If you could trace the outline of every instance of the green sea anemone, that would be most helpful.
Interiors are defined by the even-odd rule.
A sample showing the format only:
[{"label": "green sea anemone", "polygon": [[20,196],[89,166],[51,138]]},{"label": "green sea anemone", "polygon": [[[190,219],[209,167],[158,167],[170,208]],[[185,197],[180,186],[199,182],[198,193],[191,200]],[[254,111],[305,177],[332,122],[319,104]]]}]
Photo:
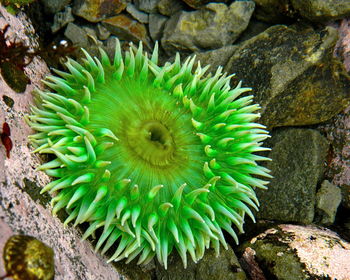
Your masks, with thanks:
[{"label": "green sea anemone", "polygon": [[256,175],[270,177],[266,168],[257,165],[257,161],[269,159],[253,153],[266,150],[260,144],[268,136],[264,126],[253,122],[260,116],[255,111],[259,109],[259,105],[251,105],[253,96],[236,97],[252,89],[242,88],[240,82],[233,90],[230,86],[231,77],[221,73],[222,67],[213,75],[205,75],[207,68],[199,65],[193,70],[195,58],[189,58],[181,65],[178,53],[174,62],[159,66],[157,44],[150,59],[143,51],[141,42],[138,49],[131,47],[123,58],[118,40],[113,63],[101,48],[101,59],[93,58],[84,50],[85,58],[79,63],[69,58],[65,65],[70,72],[54,71],[61,77],[49,76],[43,81],[52,91],[37,90],[36,106],[27,120],[30,125],[37,133],[29,137],[37,152],[53,154],[55,158],[37,168],[56,178],[41,190],[56,196],[52,199],[53,213],[65,208],[69,215],[64,224],[74,221],[74,226],[87,222],[89,226],[83,236],[83,240],[95,233],[98,237],[96,250],[102,249],[102,255],[108,251],[111,256],[109,261],[125,259],[129,262],[139,255],[138,263],[146,263],[156,256],[159,262],[167,268],[167,257],[173,249],[177,250],[186,268],[187,262],[187,251],[195,263],[202,258],[205,250],[211,246],[219,253],[220,243],[227,249],[223,229],[239,242],[232,224],[242,233],[245,213],[255,219],[249,207],[257,209],[258,202],[253,188],[266,188],[267,181],[251,176]]}]

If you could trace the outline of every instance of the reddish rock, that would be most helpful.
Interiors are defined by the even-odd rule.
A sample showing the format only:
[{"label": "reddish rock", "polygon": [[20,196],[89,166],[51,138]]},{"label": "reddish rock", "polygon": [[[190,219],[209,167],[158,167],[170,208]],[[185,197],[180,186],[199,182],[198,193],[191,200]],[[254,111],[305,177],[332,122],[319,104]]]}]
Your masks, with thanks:
[{"label": "reddish rock", "polygon": [[102,22],[105,27],[114,35],[116,35],[119,39],[124,40],[132,41],[137,44],[140,40],[148,46],[149,46],[149,43],[147,35],[147,31],[145,25],[138,22],[134,20],[130,17],[126,15],[122,14],[107,19]]},{"label": "reddish rock", "polygon": [[78,16],[82,17],[91,22],[98,22],[104,19],[118,14],[126,8],[126,4],[124,0],[80,0],[73,3],[75,3],[73,7],[73,13]]}]

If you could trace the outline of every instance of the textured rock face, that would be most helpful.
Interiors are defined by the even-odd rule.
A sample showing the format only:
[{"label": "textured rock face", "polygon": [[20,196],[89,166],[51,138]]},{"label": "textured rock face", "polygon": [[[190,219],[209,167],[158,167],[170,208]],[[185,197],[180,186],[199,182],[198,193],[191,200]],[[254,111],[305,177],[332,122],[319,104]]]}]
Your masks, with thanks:
[{"label": "textured rock face", "polygon": [[262,107],[262,122],[270,128],[281,126],[289,126],[315,124],[326,121],[345,108],[350,99],[350,78],[341,63],[331,55],[337,39],[337,32],[332,28],[327,28],[318,33],[309,27],[300,26],[288,27],[281,25],[270,28],[256,36],[240,44],[226,66],[225,71],[229,73],[236,73],[237,78],[253,87],[256,100]]},{"label": "textured rock face", "polygon": [[338,19],[350,15],[350,1],[346,0],[328,1],[330,0],[290,0],[295,10],[303,17],[311,21],[316,22],[324,22],[329,20],[333,20]]},{"label": "textured rock face", "polygon": [[76,15],[82,17],[91,22],[98,22],[104,19],[118,14],[126,8],[126,3],[122,0],[74,0],[73,13]]},{"label": "textured rock face", "polygon": [[316,194],[316,187],[323,173],[323,164],[328,148],[328,144],[325,138],[319,132],[309,129],[297,129],[291,128],[273,133],[270,143],[272,150],[268,156],[273,160],[266,165],[274,176],[271,180],[267,190],[257,190],[258,197],[260,202],[260,210],[257,214],[259,218],[282,221],[308,223],[312,223],[314,216],[314,209]]},{"label": "textured rock face", "polygon": [[[350,271],[350,265],[349,261],[350,255],[350,244],[343,240],[335,233],[329,230],[322,228],[308,226],[286,225],[281,225],[277,227],[270,229],[259,235],[243,246],[246,249],[242,260],[248,265],[248,271],[256,273],[259,277],[253,279],[275,279],[294,280],[317,279],[330,279],[345,280],[349,279]],[[252,258],[259,267],[250,266]]]},{"label": "textured rock face", "polygon": [[[58,217],[52,217],[49,202],[51,198],[39,194],[41,187],[48,183],[49,179],[44,173],[34,171],[41,161],[39,157],[30,153],[31,149],[26,137],[32,132],[24,121],[23,116],[29,112],[29,108],[33,101],[31,93],[36,86],[40,87],[40,81],[48,72],[48,67],[36,57],[24,70],[32,83],[26,86],[25,92],[18,94],[9,88],[0,75],[0,93],[8,98],[0,98],[0,125],[5,121],[9,124],[11,131],[11,138],[14,144],[10,159],[6,158],[6,152],[1,144],[0,149],[0,252],[8,238],[14,234],[23,234],[33,236],[47,244],[54,250],[55,258],[55,280],[76,280],[80,279],[93,280],[116,280],[120,277],[114,268],[93,251],[91,244],[80,240],[81,234],[78,229],[70,228],[66,230]],[[0,29],[6,24],[10,25],[8,37],[27,42],[32,48],[35,41],[27,36],[33,32],[31,25],[22,17],[16,18],[8,14],[4,8],[0,6]],[[2,258],[0,258],[0,276],[4,275]],[[3,102],[12,99],[13,103],[6,102]]]},{"label": "textured rock face", "polygon": [[226,45],[232,44],[246,28],[254,9],[254,2],[250,1],[237,1],[228,6],[221,3],[211,3],[205,6],[200,10],[192,12],[180,12],[172,16],[166,24],[164,31],[164,35],[161,42],[164,49],[169,55],[173,55],[176,51],[189,52],[211,49],[216,49]]}]

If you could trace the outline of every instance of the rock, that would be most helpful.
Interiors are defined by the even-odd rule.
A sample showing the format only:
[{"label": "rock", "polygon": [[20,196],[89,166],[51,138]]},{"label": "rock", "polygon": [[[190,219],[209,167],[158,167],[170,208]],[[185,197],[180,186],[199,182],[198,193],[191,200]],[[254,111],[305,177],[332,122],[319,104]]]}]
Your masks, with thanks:
[{"label": "rock", "polygon": [[224,70],[229,73],[236,73],[236,77],[254,89],[255,101],[262,106],[261,112],[262,116],[261,121],[270,128],[281,126],[290,126],[316,124],[326,121],[344,109],[350,101],[350,78],[340,61],[334,58],[332,54],[337,38],[337,33],[335,29],[328,27],[320,32],[315,32],[311,27],[298,25],[291,27],[277,25],[270,28],[256,36],[240,44],[227,64]]},{"label": "rock", "polygon": [[342,239],[335,233],[327,229],[313,226],[285,225],[279,225],[279,226],[268,230],[254,238],[243,246],[245,249],[242,260],[248,267],[248,273],[257,271],[256,266],[250,267],[251,258],[259,265],[260,272],[264,272],[264,275],[259,274],[260,278],[251,278],[260,280],[267,279],[301,280],[308,279],[331,279],[344,280],[349,279],[350,271],[350,244]]},{"label": "rock", "polygon": [[318,131],[310,129],[294,128],[289,128],[276,131],[272,133],[272,137],[267,145],[273,149],[267,156],[273,160],[266,164],[274,178],[271,179],[267,190],[263,190],[257,189],[257,195],[260,202],[260,209],[256,216],[262,219],[274,220],[288,222],[298,222],[307,224],[312,222],[314,218],[314,207],[316,200],[316,187],[323,174],[323,168],[324,162],[328,149],[328,144],[326,139]]},{"label": "rock", "polygon": [[339,39],[336,45],[335,50],[335,55],[341,59],[344,63],[344,65],[347,71],[350,72],[350,19],[343,19],[340,24],[338,28],[339,35]]},{"label": "rock", "polygon": [[138,9],[144,11],[148,13],[156,13],[157,11],[157,7],[159,0],[135,0],[134,2],[137,8]]},{"label": "rock", "polygon": [[160,40],[163,33],[164,26],[168,18],[159,14],[150,14],[149,17],[149,32],[152,39],[154,41]]},{"label": "rock", "polygon": [[346,0],[331,1],[327,0],[291,0],[294,9],[303,17],[313,22],[323,22],[343,18],[350,15],[350,1]]},{"label": "rock", "polygon": [[157,5],[158,9],[161,14],[166,16],[170,16],[183,9],[183,5],[184,6],[182,2],[177,0],[160,0]]},{"label": "rock", "polygon": [[212,3],[208,4],[201,9],[196,11],[190,12],[183,11],[176,14],[171,17],[166,24],[163,37],[161,41],[164,49],[169,56],[178,51],[189,53],[202,50],[215,49],[232,44],[246,28],[254,9],[254,2],[250,1],[237,1],[228,6],[221,3]]},{"label": "rock", "polygon": [[41,0],[41,2],[44,7],[45,11],[49,13],[54,14],[60,11],[71,3],[71,0]]},{"label": "rock", "polygon": [[295,12],[291,4],[290,5],[290,0],[253,0],[256,4],[256,9],[254,15],[257,19],[265,22],[274,23],[283,23],[287,21],[291,18],[295,17]]},{"label": "rock", "polygon": [[135,5],[128,3],[126,9],[126,10],[133,18],[142,23],[147,23],[149,22],[149,18],[148,14],[147,14],[136,9]]},{"label": "rock", "polygon": [[123,40],[133,41],[136,45],[141,40],[145,45],[149,47],[149,40],[147,36],[147,31],[145,25],[136,21],[125,15],[121,14],[122,15],[115,16],[102,21],[102,24],[114,35]]},{"label": "rock", "polygon": [[88,37],[86,31],[81,27],[73,23],[69,23],[64,33],[65,37],[67,37],[74,45],[85,48],[88,46]]},{"label": "rock", "polygon": [[51,30],[54,34],[69,23],[74,21],[74,17],[72,14],[72,8],[67,6],[68,7],[65,7],[64,11],[56,13],[54,16],[53,25],[51,26]]},{"label": "rock", "polygon": [[195,8],[199,8],[210,2],[221,2],[225,3],[229,1],[227,0],[181,0],[191,7]]},{"label": "rock", "polygon": [[230,46],[225,46],[221,48],[214,50],[204,52],[200,52],[196,53],[195,52],[197,61],[200,61],[202,66],[210,65],[208,72],[210,72],[215,73],[215,72],[219,66],[220,66],[224,67],[234,52],[237,47],[238,46],[232,45],[228,45]]},{"label": "rock", "polygon": [[331,156],[328,160],[328,164],[327,177],[331,179],[331,183],[340,187],[342,194],[342,205],[350,210],[350,106],[343,112],[327,123],[320,126],[320,129],[325,133],[327,138],[330,142],[332,147],[332,151]]},{"label": "rock", "polygon": [[91,22],[98,22],[102,20],[116,15],[123,11],[126,7],[126,4],[124,0],[74,0],[73,12],[74,14],[87,20]]},{"label": "rock", "polygon": [[183,264],[180,258],[177,254],[170,254],[168,261],[168,269],[166,270],[161,266],[157,266],[156,273],[157,279],[185,280],[242,280],[247,279],[232,249],[229,246],[228,251],[221,247],[219,256],[216,256],[214,249],[206,250],[204,257],[196,265],[188,256],[188,267],[184,270]]},{"label": "rock", "polygon": [[[36,167],[43,163],[43,157],[31,153],[32,148],[28,142],[28,135],[33,133],[24,120],[23,116],[29,113],[34,98],[31,93],[35,87],[42,88],[41,80],[50,72],[47,66],[39,57],[34,57],[31,63],[24,68],[31,82],[23,94],[17,94],[8,87],[0,74],[0,92],[13,100],[15,105],[11,108],[6,105],[1,97],[0,102],[0,124],[6,121],[11,129],[11,137],[14,145],[12,150],[10,159],[6,158],[5,151],[2,145],[0,145],[0,249],[1,255],[4,244],[9,237],[15,234],[30,235],[49,245],[54,250],[55,260],[55,279],[75,280],[80,279],[113,280],[122,279],[120,275],[111,264],[106,263],[107,258],[101,256],[93,250],[92,245],[86,241],[81,241],[81,231],[77,228],[64,228],[63,223],[58,217],[52,217],[49,195],[39,195],[40,191],[51,179],[43,173],[35,171]],[[19,40],[23,40],[32,48],[37,45],[35,32],[29,21],[24,18],[24,13],[15,17],[7,13],[6,9],[0,5],[0,28],[9,23],[12,30],[16,30],[16,36]],[[3,258],[0,257],[0,275],[5,276]]]},{"label": "rock", "polygon": [[108,38],[111,34],[102,24],[98,23],[96,29],[96,33],[98,37],[98,39],[103,40],[107,40]]},{"label": "rock", "polygon": [[340,188],[330,183],[329,181],[325,180],[322,184],[320,189],[317,191],[316,198],[316,213],[319,219],[315,222],[325,225],[330,225],[334,223],[337,210],[342,198],[341,196],[341,192]]},{"label": "rock", "polygon": [[250,39],[259,34],[263,32],[270,27],[271,27],[271,24],[261,21],[252,18],[249,23],[247,28],[246,29],[237,40],[234,44],[238,44],[242,42]]}]

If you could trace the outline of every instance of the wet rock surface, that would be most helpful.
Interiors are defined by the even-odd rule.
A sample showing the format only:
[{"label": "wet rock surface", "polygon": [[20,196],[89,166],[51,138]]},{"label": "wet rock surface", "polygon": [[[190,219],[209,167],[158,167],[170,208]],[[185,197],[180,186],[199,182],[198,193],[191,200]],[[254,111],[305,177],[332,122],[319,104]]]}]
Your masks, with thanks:
[{"label": "wet rock surface", "polygon": [[253,87],[256,100],[262,107],[261,111],[262,117],[261,121],[270,128],[281,126],[290,126],[316,124],[328,120],[346,107],[350,99],[350,77],[346,72],[342,64],[331,56],[337,39],[336,29],[328,28],[316,33],[312,28],[303,26],[289,27],[282,25],[271,27],[264,32],[240,44],[225,67],[225,71],[229,73],[237,73],[237,78]]},{"label": "wet rock surface", "polygon": [[250,18],[254,9],[254,2],[250,1],[233,2],[230,6],[220,3],[212,3],[208,4],[198,11],[188,12],[181,12],[172,16],[166,24],[162,41],[162,45],[167,54],[171,55],[178,51],[185,52],[183,53],[211,49],[216,49],[233,43],[247,26]]},{"label": "wet rock surface", "polygon": [[274,177],[271,179],[268,190],[257,190],[257,195],[261,204],[260,210],[257,214],[258,217],[264,219],[291,222],[298,222],[308,224],[312,222],[314,218],[314,207],[316,199],[316,187],[323,174],[324,162],[328,149],[328,141],[318,131],[309,129],[293,128],[288,128],[274,132],[268,144],[272,149],[268,156],[272,159],[267,165]]},{"label": "wet rock surface", "polygon": [[[268,230],[254,238],[249,242],[243,245],[245,252],[243,255],[242,261],[249,267],[248,271],[253,272],[258,277],[252,279],[283,279],[287,280],[324,279],[339,279],[346,280],[350,274],[350,268],[348,261],[350,254],[350,243],[343,240],[335,233],[324,228],[309,226],[288,225],[286,224]],[[254,267],[249,265],[255,263]]]}]

